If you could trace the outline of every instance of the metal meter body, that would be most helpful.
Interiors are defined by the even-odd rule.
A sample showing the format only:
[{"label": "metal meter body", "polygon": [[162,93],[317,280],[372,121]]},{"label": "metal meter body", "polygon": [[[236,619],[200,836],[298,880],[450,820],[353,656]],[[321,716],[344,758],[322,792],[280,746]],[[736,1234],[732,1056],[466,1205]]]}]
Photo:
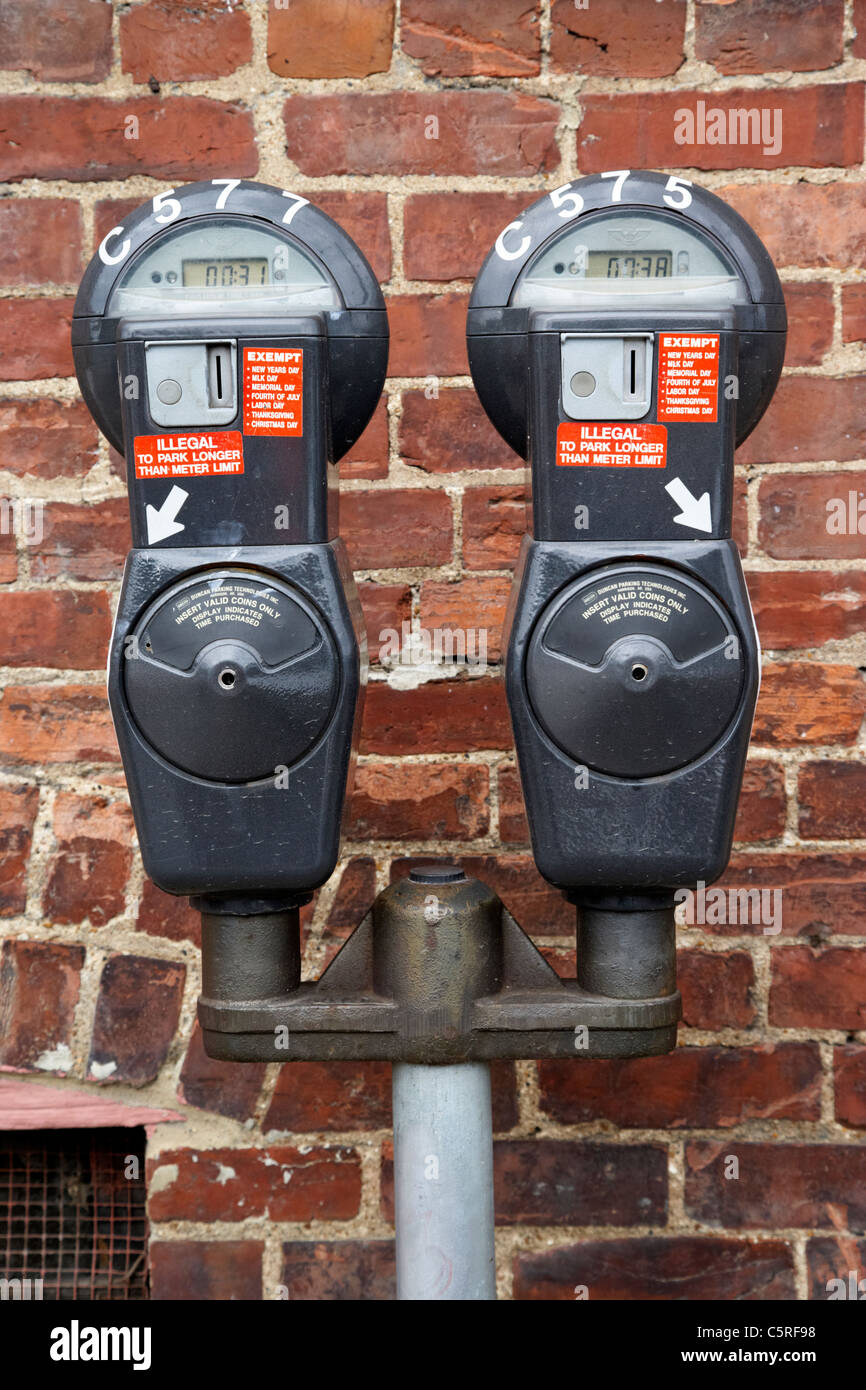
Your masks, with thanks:
[{"label": "metal meter body", "polygon": [[134,548],[128,557],[109,657],[109,695],[146,869],[157,886],[239,912],[280,909],[322,883],[334,868],[366,666],[362,622],[337,517],[337,461],[360,435],[376,405],[385,375],[389,339],[384,302],[372,271],[357,246],[329,217],[298,195],[239,179],[217,179],[159,193],[106,235],[82,279],[73,319],[73,356],[82,393],[100,429],[125,458]]},{"label": "metal meter body", "polygon": [[765,248],[745,222],[717,197],[676,176],[621,170],[574,181],[543,197],[502,231],[476,279],[468,315],[468,354],[476,390],[495,427],[531,465],[533,536],[524,538],[510,611],[507,689],[535,856],[542,874],[580,902],[646,907],[657,893],[720,875],[727,861],[759,682],[759,648],[738,552],[731,538],[734,450],[756,424],[772,396],[785,357],[786,317],[781,285]]}]

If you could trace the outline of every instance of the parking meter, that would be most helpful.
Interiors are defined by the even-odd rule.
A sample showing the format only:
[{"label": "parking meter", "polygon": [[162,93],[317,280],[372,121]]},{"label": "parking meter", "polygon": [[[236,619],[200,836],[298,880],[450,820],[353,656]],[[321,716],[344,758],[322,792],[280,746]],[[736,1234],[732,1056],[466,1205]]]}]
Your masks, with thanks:
[{"label": "parking meter", "polygon": [[329,217],[298,195],[241,179],[216,179],[159,193],[106,234],[85,273],[75,305],[73,331],[75,367],[84,398],[100,430],[125,458],[134,549],[128,555],[108,662],[109,696],[146,870],[156,885],[218,916],[241,917],[293,909],[334,871],[367,661],[360,612],[337,522],[337,461],[361,434],[379,398],[387,364],[388,332],[383,299],[372,271],[357,246]]},{"label": "parking meter", "polygon": [[522,544],[510,611],[506,684],[535,860],[542,874],[578,904],[585,986],[611,994],[626,961],[644,953],[646,985],[673,951],[673,895],[676,887],[715,880],[727,863],[759,682],[759,646],[737,549],[731,538],[734,450],[755,426],[771,399],[785,357],[786,317],[781,284],[767,252],[750,227],[720,199],[680,177],[621,170],[577,180],[545,195],[503,229],[476,279],[468,314],[469,359],[476,390],[494,426],[531,467],[532,533]]}]

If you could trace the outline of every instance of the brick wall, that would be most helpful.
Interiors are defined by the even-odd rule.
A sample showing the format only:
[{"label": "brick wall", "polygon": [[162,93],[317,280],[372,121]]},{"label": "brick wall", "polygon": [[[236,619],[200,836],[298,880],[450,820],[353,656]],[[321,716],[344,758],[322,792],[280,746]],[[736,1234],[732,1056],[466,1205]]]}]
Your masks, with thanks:
[{"label": "brick wall", "polygon": [[[484,251],[517,209],[581,172],[651,165],[699,179],[750,218],[780,267],[792,318],[786,372],[768,416],[737,456],[737,529],[765,651],[764,678],[728,884],[782,890],[783,929],[709,921],[683,925],[679,951],[685,1018],[676,1055],[632,1062],[498,1064],[494,1066],[499,1284],[503,1298],[610,1297],[826,1298],[827,1280],[866,1263],[866,682],[866,499],[866,184],[863,144],[866,0],[588,0],[493,0],[477,6],[422,0],[358,0],[351,6],[193,0],[0,0],[0,496],[18,501],[17,524],[0,532],[0,912],[4,923],[2,1065],[58,1096],[73,1086],[182,1117],[149,1129],[155,1296],[390,1297],[392,1281],[389,1073],[384,1065],[227,1066],[205,1058],[193,1017],[199,982],[196,916],[143,880],[102,680],[106,646],[128,534],[121,465],[91,424],[73,380],[68,325],[77,281],[100,236],[132,206],[170,185],[208,176],[248,175],[302,192],[345,224],[384,282],[392,323],[391,377],[375,419],[343,468],[342,518],[377,657],[381,631],[409,623],[486,629],[494,662],[525,509],[525,471],[485,421],[470,389],[463,334],[466,297]],[[494,886],[559,968],[573,968],[571,914],[533,869],[497,666],[483,677],[398,681],[373,668],[345,860],[304,918],[306,971],[317,973],[388,878],[394,861],[418,850],[453,853]],[[676,111],[698,102],[782,111],[782,147],[676,143]],[[41,539],[27,530],[34,500],[45,502]]]}]

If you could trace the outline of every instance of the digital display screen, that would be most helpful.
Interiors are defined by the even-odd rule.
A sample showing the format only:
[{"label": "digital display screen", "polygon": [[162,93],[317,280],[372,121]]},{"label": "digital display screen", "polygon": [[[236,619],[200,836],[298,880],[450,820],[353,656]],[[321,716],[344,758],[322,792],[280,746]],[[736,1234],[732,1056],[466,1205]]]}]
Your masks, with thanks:
[{"label": "digital display screen", "polygon": [[608,249],[589,251],[586,256],[586,275],[593,278],[624,279],[645,279],[670,277],[672,273],[673,256],[671,251],[643,250],[631,253]]},{"label": "digital display screen", "polygon": [[213,288],[231,288],[269,284],[269,265],[267,257],[254,258],[199,258],[181,260],[183,286]]}]

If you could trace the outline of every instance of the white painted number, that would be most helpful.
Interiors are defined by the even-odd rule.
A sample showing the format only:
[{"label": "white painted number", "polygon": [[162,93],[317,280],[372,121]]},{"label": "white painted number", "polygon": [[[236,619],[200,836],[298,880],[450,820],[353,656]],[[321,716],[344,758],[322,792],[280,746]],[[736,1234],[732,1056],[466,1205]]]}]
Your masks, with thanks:
[{"label": "white painted number", "polygon": [[152,205],[154,218],[158,223],[167,224],[173,221],[180,215],[182,210],[181,203],[175,198],[171,196],[175,190],[171,188],[162,193],[155,195],[152,201]]},{"label": "white painted number", "polygon": [[219,195],[216,201],[215,208],[218,210],[225,208],[229,195],[238,187],[241,181],[240,179],[212,179],[212,183],[216,186],[223,185],[223,190]]},{"label": "white painted number", "polygon": [[100,258],[106,266],[121,263],[129,253],[131,245],[129,237],[125,239],[116,253],[112,254],[108,249],[108,243],[113,239],[123,235],[124,231],[123,226],[117,226],[110,230],[99,245],[98,252]]},{"label": "white painted number", "polygon": [[283,191],[282,196],[293,200],[293,205],[286,212],[282,220],[284,225],[289,225],[296,214],[304,206],[309,205],[309,200],[301,197],[290,192]]},{"label": "white painted number", "polygon": [[620,202],[622,198],[622,192],[624,184],[630,174],[631,170],[620,170],[603,172],[600,177],[606,179],[613,179],[614,181],[611,197],[611,202],[616,203]]},{"label": "white painted number", "polygon": [[[581,195],[572,191],[569,183],[552,191],[549,196],[554,207],[560,210],[557,215],[562,219],[569,219],[579,215],[583,208],[584,201]],[[565,207],[568,203],[571,207]]]},{"label": "white painted number", "polygon": [[505,237],[510,232],[519,232],[523,225],[522,221],[515,221],[508,224],[499,235],[495,244],[496,253],[505,261],[512,261],[521,258],[528,250],[531,244],[531,238],[528,234],[522,238],[518,247],[514,250],[509,250],[505,245]]},{"label": "white painted number", "polygon": [[[670,176],[665,186],[664,201],[668,206],[676,210],[683,210],[691,204],[692,196],[689,190],[692,182],[675,176]],[[678,199],[668,195],[679,195]]]}]

